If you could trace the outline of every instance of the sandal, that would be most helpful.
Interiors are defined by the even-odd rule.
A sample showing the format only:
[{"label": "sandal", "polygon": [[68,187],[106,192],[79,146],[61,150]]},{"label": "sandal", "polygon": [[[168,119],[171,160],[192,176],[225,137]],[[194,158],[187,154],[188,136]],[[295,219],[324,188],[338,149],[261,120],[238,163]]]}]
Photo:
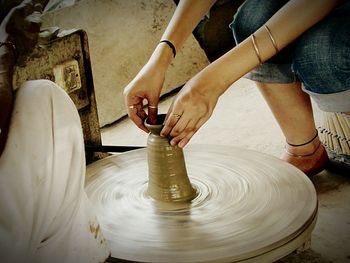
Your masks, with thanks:
[{"label": "sandal", "polygon": [[317,174],[325,169],[329,161],[326,149],[322,144],[318,138],[318,134],[316,130],[316,135],[309,141],[305,143],[297,145],[288,143],[285,148],[285,154],[282,155],[281,159],[293,165],[302,171],[308,176],[310,177]]}]

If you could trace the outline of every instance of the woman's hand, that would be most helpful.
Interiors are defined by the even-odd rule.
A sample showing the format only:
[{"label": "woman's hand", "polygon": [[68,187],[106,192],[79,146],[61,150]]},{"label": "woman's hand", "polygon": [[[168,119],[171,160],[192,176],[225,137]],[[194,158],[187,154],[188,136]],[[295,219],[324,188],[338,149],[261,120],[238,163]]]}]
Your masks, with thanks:
[{"label": "woman's hand", "polygon": [[209,10],[216,0],[203,0],[199,1],[193,0],[180,1],[161,39],[169,41],[173,44],[172,47],[162,41],[158,44],[149,61],[139,74],[135,78],[125,89],[124,93],[126,106],[128,107],[128,115],[135,124],[144,131],[149,132],[143,123],[147,115],[143,108],[143,101],[147,100],[149,105],[148,110],[148,118],[150,123],[153,124],[156,122],[157,108],[159,97],[164,80],[165,72],[172,60],[176,54],[176,50],[180,50],[186,39],[191,34],[195,27],[203,17]]},{"label": "woman's hand", "polygon": [[[129,117],[138,127],[146,132],[149,132],[144,125],[144,120],[148,117],[150,123],[155,125],[157,118],[157,110],[159,98],[164,81],[165,77],[165,70],[153,63],[147,63],[143,68],[133,80],[125,87],[124,91],[125,103],[127,107]],[[148,101],[148,115],[144,109],[144,100]]]},{"label": "woman's hand", "polygon": [[218,100],[219,94],[216,89],[214,81],[209,81],[205,78],[200,78],[198,74],[187,83],[178,94],[169,109],[167,115],[164,127],[161,132],[161,136],[169,136],[173,139],[169,142],[173,145],[177,145],[182,148],[188,143],[191,138],[205,122],[209,119]]}]

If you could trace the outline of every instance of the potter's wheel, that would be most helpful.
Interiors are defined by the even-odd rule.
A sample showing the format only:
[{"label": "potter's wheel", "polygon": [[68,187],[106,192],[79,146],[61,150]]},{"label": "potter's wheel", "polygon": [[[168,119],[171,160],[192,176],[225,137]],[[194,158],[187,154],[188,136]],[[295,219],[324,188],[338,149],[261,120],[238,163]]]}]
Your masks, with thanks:
[{"label": "potter's wheel", "polygon": [[113,257],[137,262],[272,262],[290,253],[309,240],[317,216],[317,198],[313,185],[305,175],[295,168],[273,157],[253,151],[221,146],[189,146],[184,150],[188,175],[199,195],[189,204],[179,204],[174,207],[153,200],[146,194],[148,175],[146,149],[133,151],[109,157],[89,165],[87,175],[86,191],[94,205],[105,237],[110,243]]}]

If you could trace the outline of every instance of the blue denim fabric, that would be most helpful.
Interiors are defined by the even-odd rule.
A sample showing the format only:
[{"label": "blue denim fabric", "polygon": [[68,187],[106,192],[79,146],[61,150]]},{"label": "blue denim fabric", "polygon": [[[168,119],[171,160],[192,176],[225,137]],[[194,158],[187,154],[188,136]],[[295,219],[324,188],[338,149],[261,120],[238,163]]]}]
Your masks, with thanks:
[{"label": "blue denim fabric", "polygon": [[[304,90],[311,95],[318,94],[334,94],[334,96],[324,96],[329,100],[330,98],[346,106],[341,108],[344,111],[350,111],[350,4],[350,0],[346,2],[333,11],[329,15],[307,31],[295,41],[272,58],[249,73],[246,77],[256,81],[268,83],[290,83],[299,80],[303,82]],[[246,0],[235,14],[233,22],[230,24],[236,43],[239,43],[248,37],[260,27],[284,5],[289,1],[287,0]],[[322,104],[322,97],[318,96],[317,102]],[[324,103],[330,105],[331,101]],[[335,111],[334,108],[328,111]],[[341,103],[338,99],[342,99]]]}]

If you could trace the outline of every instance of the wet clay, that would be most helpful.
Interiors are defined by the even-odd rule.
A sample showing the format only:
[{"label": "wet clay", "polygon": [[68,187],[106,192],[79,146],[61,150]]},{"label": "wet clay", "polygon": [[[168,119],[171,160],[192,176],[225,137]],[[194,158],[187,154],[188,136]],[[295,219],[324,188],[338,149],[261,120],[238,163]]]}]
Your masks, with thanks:
[{"label": "wet clay", "polygon": [[163,202],[183,202],[192,200],[196,195],[196,191],[192,186],[188,177],[184,157],[183,150],[177,146],[171,146],[169,142],[169,138],[160,136],[160,132],[163,127],[162,123],[164,122],[165,114],[160,114],[157,119],[157,124],[149,124],[146,119],[145,125],[150,132],[147,142],[148,175],[148,185],[147,194],[154,199]]}]

